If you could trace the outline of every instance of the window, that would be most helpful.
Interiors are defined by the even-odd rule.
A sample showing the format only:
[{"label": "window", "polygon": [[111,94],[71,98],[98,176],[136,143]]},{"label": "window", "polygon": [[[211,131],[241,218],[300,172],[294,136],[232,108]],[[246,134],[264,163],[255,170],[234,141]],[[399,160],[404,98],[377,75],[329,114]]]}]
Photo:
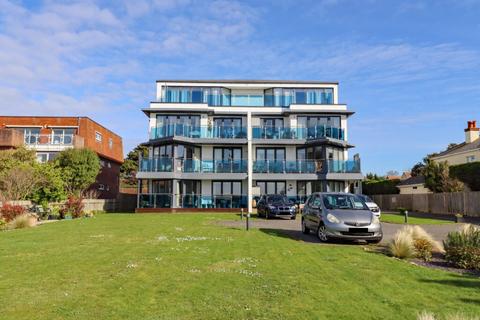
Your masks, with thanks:
[{"label": "window", "polygon": [[48,160],[48,154],[46,153],[37,153],[36,158],[37,158],[37,162],[42,163],[46,163]]},{"label": "window", "polygon": [[105,161],[104,160],[100,160],[100,164],[102,168],[105,167]]},{"label": "window", "polygon": [[280,88],[274,88],[265,90],[265,106],[288,107],[292,104],[333,104],[333,88],[302,89]]},{"label": "window", "polygon": [[96,131],[95,134],[95,140],[99,142],[103,141],[102,140],[102,134]]},{"label": "window", "polygon": [[108,145],[109,143],[109,148],[112,149],[113,147],[113,139],[111,138],[109,138]]},{"label": "window", "polygon": [[242,195],[242,181],[212,181],[212,191],[214,203],[214,206],[218,208],[238,208],[242,207],[246,205]]},{"label": "window", "polygon": [[99,190],[103,190],[101,191],[105,190],[105,188],[104,184],[99,184],[98,189]]},{"label": "window", "polygon": [[260,193],[263,195],[268,194],[280,194],[285,195],[286,193],[286,182],[284,181],[257,181],[256,184],[260,189]]},{"label": "window", "polygon": [[230,96],[231,98],[230,90],[225,88],[211,87],[212,88],[194,87],[165,87],[165,96],[162,102],[177,103],[206,103],[212,106],[226,106],[230,105]]},{"label": "window", "polygon": [[107,167],[110,168],[111,168],[111,163],[109,162],[107,162]]},{"label": "window", "polygon": [[467,163],[475,162],[475,156],[473,155],[469,156],[467,156],[466,159]]}]

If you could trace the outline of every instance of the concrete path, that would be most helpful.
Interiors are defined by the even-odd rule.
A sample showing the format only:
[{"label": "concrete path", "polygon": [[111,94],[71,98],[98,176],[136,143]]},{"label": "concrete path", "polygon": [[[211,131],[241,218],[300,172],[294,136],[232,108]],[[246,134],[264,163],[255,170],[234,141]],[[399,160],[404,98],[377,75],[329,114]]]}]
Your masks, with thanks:
[{"label": "concrete path", "polygon": [[[306,235],[301,232],[301,221],[297,216],[296,220],[277,219],[261,220],[260,219],[252,220],[250,226],[253,228],[259,229],[267,233],[275,232],[279,232],[291,238],[307,242],[319,243],[320,242],[314,234]],[[427,231],[436,240],[440,242],[444,240],[449,232],[456,231],[462,228],[463,224],[459,224],[451,223],[453,224],[431,225],[421,225],[421,227]],[[404,226],[403,224],[382,223],[382,228],[384,235],[382,242],[385,243],[390,241],[396,232]],[[245,228],[245,220],[239,220],[235,221],[225,221],[221,223],[230,227]]]}]

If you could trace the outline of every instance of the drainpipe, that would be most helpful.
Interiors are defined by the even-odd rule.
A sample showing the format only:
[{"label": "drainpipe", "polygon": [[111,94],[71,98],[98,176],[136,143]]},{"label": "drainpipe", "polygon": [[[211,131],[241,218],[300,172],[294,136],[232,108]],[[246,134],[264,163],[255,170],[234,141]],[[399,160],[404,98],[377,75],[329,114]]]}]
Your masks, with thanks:
[{"label": "drainpipe", "polygon": [[252,189],[253,164],[252,155],[252,133],[251,114],[250,110],[247,114],[247,151],[248,185],[248,215],[252,214],[253,208],[252,204],[253,200]]}]

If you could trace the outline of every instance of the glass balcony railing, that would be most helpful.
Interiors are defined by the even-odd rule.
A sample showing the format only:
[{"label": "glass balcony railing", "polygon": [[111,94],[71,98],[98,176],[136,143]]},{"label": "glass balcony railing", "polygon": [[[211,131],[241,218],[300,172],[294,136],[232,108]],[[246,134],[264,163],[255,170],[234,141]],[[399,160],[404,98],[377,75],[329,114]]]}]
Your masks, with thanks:
[{"label": "glass balcony railing", "polygon": [[344,129],[334,127],[330,126],[322,125],[323,126],[318,126],[306,128],[298,128],[276,127],[253,127],[252,129],[253,139],[314,139],[331,138],[341,140],[345,139],[344,133]]},{"label": "glass balcony railing", "polygon": [[68,146],[73,145],[74,141],[74,136],[76,135],[70,134],[61,135],[49,134],[28,134],[24,136],[25,144],[30,146],[41,145],[63,145]]},{"label": "glass balcony railing", "polygon": [[254,161],[253,168],[254,173],[315,173],[323,171],[323,161],[303,160],[288,161],[276,160],[258,160]]},{"label": "glass balcony railing", "polygon": [[243,208],[247,207],[248,196],[244,195],[209,195],[187,194],[148,193],[139,194],[139,208],[170,208],[174,207],[185,208]]},{"label": "glass balcony railing", "polygon": [[178,124],[174,124],[170,125],[165,125],[152,128],[150,138],[152,139],[156,139],[168,137],[178,136],[190,138],[203,138],[214,139],[218,138],[227,139],[239,139],[247,137],[247,132],[245,127],[231,126],[194,126]]},{"label": "glass balcony railing", "polygon": [[247,173],[247,160],[206,160],[188,159],[184,160],[165,157],[155,157],[153,158],[145,158],[140,160],[139,167],[140,172],[174,172],[197,173]]},{"label": "glass balcony railing", "polygon": [[359,160],[328,160],[328,165],[327,165],[329,174],[330,173],[361,173],[360,162]]}]

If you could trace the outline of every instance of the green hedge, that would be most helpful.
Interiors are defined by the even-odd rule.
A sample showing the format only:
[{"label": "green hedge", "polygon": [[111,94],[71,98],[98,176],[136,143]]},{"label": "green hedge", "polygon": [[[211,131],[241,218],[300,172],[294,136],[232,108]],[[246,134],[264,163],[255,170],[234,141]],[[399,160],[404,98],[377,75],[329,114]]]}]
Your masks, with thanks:
[{"label": "green hedge", "polygon": [[474,162],[470,163],[462,164],[460,165],[450,166],[449,171],[451,176],[456,178],[461,181],[465,184],[473,191],[480,191],[480,162]]},{"label": "green hedge", "polygon": [[362,186],[363,194],[369,195],[380,194],[398,194],[400,190],[396,187],[400,181],[400,180],[396,179],[394,180],[371,180],[363,181]]}]

